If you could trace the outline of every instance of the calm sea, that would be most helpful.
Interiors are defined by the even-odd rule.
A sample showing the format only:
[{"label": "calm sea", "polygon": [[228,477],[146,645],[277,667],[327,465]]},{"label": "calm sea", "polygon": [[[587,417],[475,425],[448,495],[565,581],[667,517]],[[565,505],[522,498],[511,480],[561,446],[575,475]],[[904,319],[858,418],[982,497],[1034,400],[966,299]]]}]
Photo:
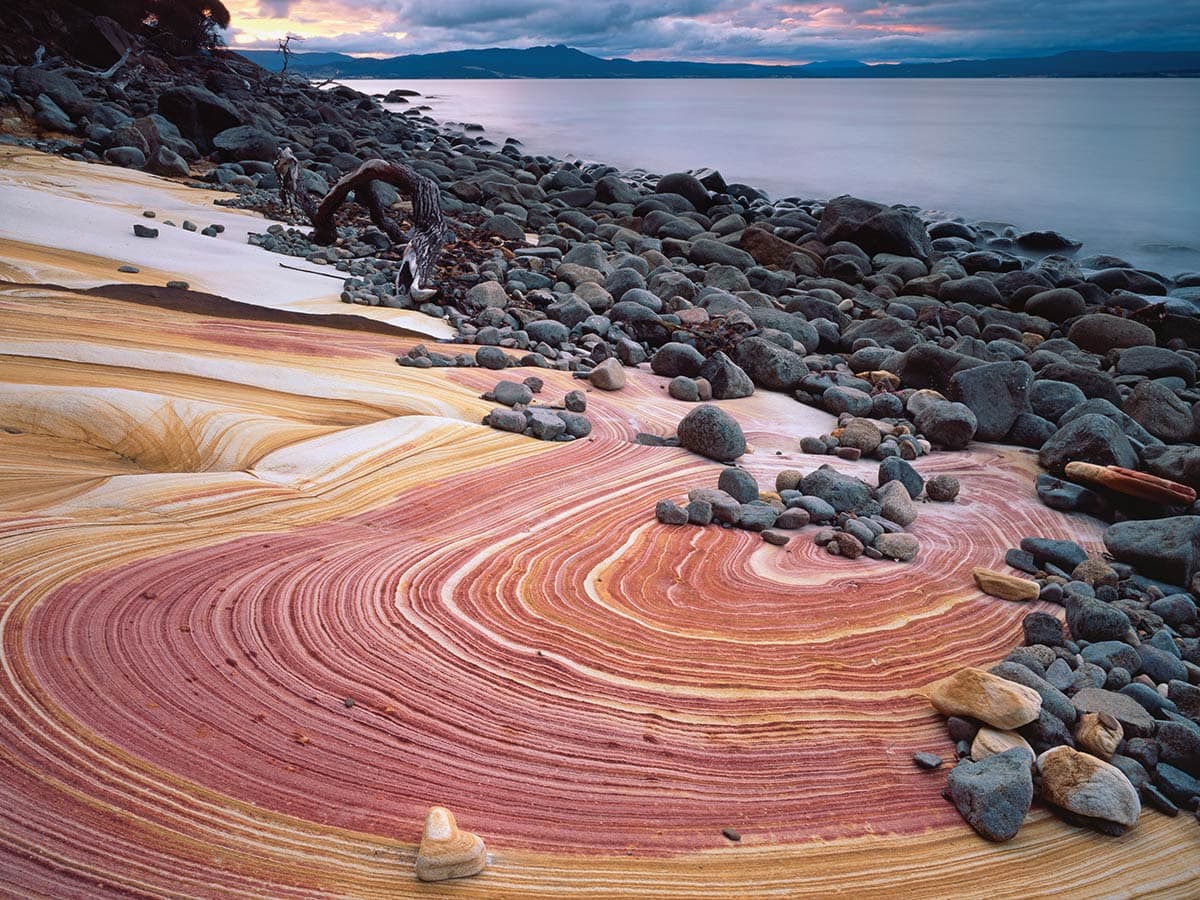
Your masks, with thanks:
[{"label": "calm sea", "polygon": [[828,198],[845,192],[889,203],[906,203],[975,220],[1004,221],[1023,229],[1055,229],[1086,243],[1080,254],[1113,253],[1170,274],[1200,269],[1200,79],[1021,79],[827,80],[467,80],[355,81],[355,88],[375,94],[401,86],[420,91],[438,121],[480,123],[497,144],[510,135],[523,141],[525,152],[606,162],[624,169],[643,168],[657,173],[707,166],[719,169],[726,178],[764,188],[772,197]]}]

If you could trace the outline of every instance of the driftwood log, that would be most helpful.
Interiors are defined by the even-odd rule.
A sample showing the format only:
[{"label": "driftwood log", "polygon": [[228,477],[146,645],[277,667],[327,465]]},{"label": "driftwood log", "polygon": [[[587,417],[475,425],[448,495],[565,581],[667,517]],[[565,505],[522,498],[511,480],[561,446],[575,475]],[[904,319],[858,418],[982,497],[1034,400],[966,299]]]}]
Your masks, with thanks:
[{"label": "driftwood log", "polygon": [[[396,282],[396,292],[406,289],[415,300],[427,300],[437,292],[433,285],[435,265],[443,247],[452,235],[441,210],[437,183],[408,166],[378,159],[367,161],[340,179],[318,205],[300,184],[300,164],[289,148],[284,148],[275,162],[282,200],[286,206],[297,206],[306,213],[314,228],[311,239],[314,243],[329,245],[336,240],[335,215],[352,191],[357,202],[367,208],[373,223],[385,233],[393,243],[405,245]],[[406,233],[388,213],[378,185],[382,182],[392,186],[411,200],[413,228]]]}]

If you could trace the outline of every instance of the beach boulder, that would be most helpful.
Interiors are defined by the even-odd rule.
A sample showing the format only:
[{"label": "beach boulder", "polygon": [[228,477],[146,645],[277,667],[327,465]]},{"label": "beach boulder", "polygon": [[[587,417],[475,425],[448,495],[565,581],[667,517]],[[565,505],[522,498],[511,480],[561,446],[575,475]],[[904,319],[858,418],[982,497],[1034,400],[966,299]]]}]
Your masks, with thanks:
[{"label": "beach boulder", "polygon": [[831,200],[826,204],[818,227],[817,238],[828,246],[842,240],[854,243],[868,254],[889,253],[926,260],[932,252],[932,244],[921,220],[914,212],[844,195]]},{"label": "beach boulder", "polygon": [[746,452],[746,444],[744,434],[738,422],[724,410],[709,404],[702,404],[690,412],[680,422],[677,428],[677,436],[681,446],[700,455],[719,461],[732,461]]},{"label": "beach boulder", "polygon": [[274,135],[249,125],[241,125],[221,131],[213,137],[213,146],[219,151],[222,158],[227,161],[257,160],[267,162],[274,160],[278,152],[281,141]]},{"label": "beach boulder", "polygon": [[688,173],[671,173],[661,177],[655,187],[655,194],[676,194],[686,198],[699,212],[706,212],[712,204],[709,192],[697,177]]},{"label": "beach boulder", "polygon": [[73,118],[88,113],[95,104],[85,97],[73,81],[62,73],[40,68],[19,65],[12,73],[12,84],[15,90],[32,102],[42,95],[46,96],[58,107]]},{"label": "beach boulder", "polygon": [[242,124],[242,117],[233,105],[204,88],[192,85],[170,88],[160,94],[158,100],[158,112],[178,128],[182,136],[206,153],[212,150],[214,137],[224,131]]}]

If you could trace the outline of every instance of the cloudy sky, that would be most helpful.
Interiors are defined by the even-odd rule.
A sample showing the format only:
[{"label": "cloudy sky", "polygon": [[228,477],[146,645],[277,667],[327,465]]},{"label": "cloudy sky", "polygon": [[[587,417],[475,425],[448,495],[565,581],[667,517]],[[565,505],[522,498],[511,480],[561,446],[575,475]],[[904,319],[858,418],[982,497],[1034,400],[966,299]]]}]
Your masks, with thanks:
[{"label": "cloudy sky", "polygon": [[306,39],[295,48],[387,56],[479,47],[518,47],[563,43],[603,57],[797,63],[824,60],[903,61],[974,57],[1035,55],[1069,49],[1200,50],[1200,0],[913,0],[899,4],[882,0],[839,0],[835,3],[784,3],[755,0],[225,0],[234,20],[226,40],[233,47],[275,49],[278,38],[290,33]]}]

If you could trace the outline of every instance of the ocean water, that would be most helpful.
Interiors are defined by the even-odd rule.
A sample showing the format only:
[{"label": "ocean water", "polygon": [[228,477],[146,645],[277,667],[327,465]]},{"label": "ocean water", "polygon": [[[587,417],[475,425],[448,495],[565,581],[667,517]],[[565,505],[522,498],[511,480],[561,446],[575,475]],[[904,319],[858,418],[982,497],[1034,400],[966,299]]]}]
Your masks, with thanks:
[{"label": "ocean water", "polygon": [[354,81],[354,88],[380,94],[400,86],[419,91],[438,121],[479,123],[498,145],[509,135],[522,141],[526,152],[610,163],[623,169],[641,168],[660,173],[707,166],[719,169],[727,180],[752,184],[776,199],[788,196],[823,199],[845,193],[889,203],[905,203],[968,219],[1008,222],[1022,230],[1054,229],[1085,243],[1079,254],[1112,253],[1169,274],[1200,269],[1200,79],[688,80],[464,80]]}]

